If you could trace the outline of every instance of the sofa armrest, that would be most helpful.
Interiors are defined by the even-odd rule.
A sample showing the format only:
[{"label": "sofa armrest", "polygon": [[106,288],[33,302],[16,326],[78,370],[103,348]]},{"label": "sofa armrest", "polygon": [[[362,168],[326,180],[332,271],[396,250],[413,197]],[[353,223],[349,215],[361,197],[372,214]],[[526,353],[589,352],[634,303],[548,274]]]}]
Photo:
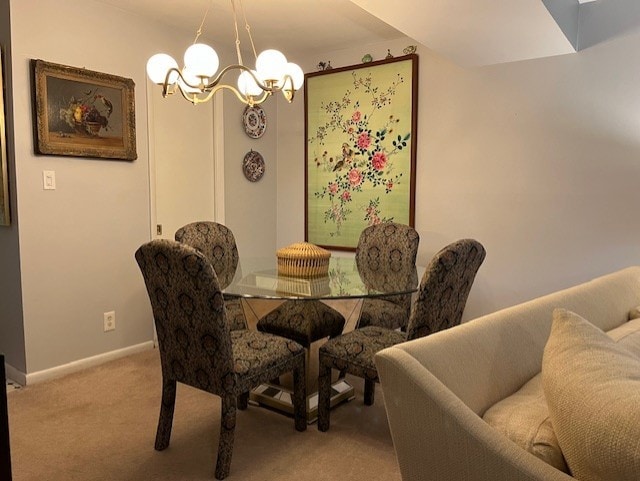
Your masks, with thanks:
[{"label": "sofa armrest", "polygon": [[573,478],[550,466],[516,445],[489,426],[456,396],[424,366],[404,350],[392,347],[377,354],[375,359],[382,386],[391,433],[403,481],[437,480],[478,481],[565,481]]}]

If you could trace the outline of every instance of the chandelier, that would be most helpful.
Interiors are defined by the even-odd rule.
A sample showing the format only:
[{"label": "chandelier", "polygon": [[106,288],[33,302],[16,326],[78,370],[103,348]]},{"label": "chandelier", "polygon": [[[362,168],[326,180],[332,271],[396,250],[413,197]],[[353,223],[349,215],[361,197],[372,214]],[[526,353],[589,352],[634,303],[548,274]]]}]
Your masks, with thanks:
[{"label": "chandelier", "polygon": [[[281,92],[290,103],[293,99],[295,92],[303,85],[304,73],[298,65],[287,61],[286,56],[277,50],[269,49],[257,55],[250,28],[245,15],[241,0],[239,2],[245,26],[255,59],[255,70],[244,65],[241,53],[235,0],[231,0],[235,31],[235,44],[238,63],[227,66],[218,72],[219,60],[217,53],[212,47],[203,43],[198,43],[211,3],[205,13],[192,45],[186,49],[184,56],[184,64],[181,70],[172,57],[164,53],[155,54],[148,60],[146,69],[149,79],[154,83],[162,86],[163,97],[179,92],[188,101],[194,104],[206,102],[212,98],[215,93],[223,89],[227,89],[233,92],[239,100],[251,106],[262,103],[274,93]],[[236,86],[223,82],[223,78],[232,71],[239,71]]]}]

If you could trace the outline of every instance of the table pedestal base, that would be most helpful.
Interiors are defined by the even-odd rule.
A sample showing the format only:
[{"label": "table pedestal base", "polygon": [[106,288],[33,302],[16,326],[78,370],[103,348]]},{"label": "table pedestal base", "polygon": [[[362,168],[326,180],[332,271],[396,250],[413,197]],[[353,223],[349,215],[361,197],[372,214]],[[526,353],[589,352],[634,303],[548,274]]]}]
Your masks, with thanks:
[{"label": "table pedestal base", "polygon": [[[280,385],[270,384],[262,384],[250,392],[250,401],[255,404],[267,406],[275,410],[291,415],[293,415],[292,390]],[[332,388],[330,406],[332,408],[343,402],[352,400],[355,396],[353,387],[343,379],[339,379],[338,381],[332,384]],[[310,424],[317,420],[318,404],[318,393],[316,391],[307,397],[306,409],[307,413],[307,422]]]}]

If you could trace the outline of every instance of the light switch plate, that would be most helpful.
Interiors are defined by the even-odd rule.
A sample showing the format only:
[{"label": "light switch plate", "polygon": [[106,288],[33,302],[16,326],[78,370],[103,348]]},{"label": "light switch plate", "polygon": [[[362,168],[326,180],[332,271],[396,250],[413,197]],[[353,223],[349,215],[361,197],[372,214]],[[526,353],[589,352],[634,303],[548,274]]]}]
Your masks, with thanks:
[{"label": "light switch plate", "polygon": [[43,189],[46,190],[55,190],[56,188],[55,171],[44,170],[43,173]]}]

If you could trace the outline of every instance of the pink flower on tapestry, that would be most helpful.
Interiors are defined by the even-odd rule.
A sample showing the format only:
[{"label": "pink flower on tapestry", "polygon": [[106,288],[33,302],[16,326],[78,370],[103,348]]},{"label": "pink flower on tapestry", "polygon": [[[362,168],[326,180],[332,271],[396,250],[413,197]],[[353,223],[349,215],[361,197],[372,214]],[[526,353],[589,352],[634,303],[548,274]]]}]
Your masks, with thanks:
[{"label": "pink flower on tapestry", "polygon": [[369,147],[371,143],[371,139],[368,132],[362,132],[358,137],[357,141],[357,145],[361,150],[365,150]]},{"label": "pink flower on tapestry", "polygon": [[392,182],[391,180],[387,182],[386,187],[387,191],[390,191],[393,187],[393,180]]},{"label": "pink flower on tapestry", "polygon": [[344,191],[341,197],[343,201],[350,201],[351,199],[351,193],[348,191]]},{"label": "pink flower on tapestry", "polygon": [[338,190],[338,185],[334,182],[332,183],[330,183],[328,187],[330,193],[332,194],[336,194]]},{"label": "pink flower on tapestry", "polygon": [[359,186],[362,182],[363,178],[361,173],[357,168],[356,170],[355,168],[350,170],[348,176],[348,180],[351,186],[355,187]]},{"label": "pink flower on tapestry", "polygon": [[359,122],[361,118],[361,112],[359,111],[355,111],[352,116],[352,121],[355,122]]},{"label": "pink flower on tapestry", "polygon": [[387,157],[385,153],[383,152],[376,152],[373,156],[371,161],[374,168],[375,169],[379,171],[383,170],[386,165],[387,161]]}]

